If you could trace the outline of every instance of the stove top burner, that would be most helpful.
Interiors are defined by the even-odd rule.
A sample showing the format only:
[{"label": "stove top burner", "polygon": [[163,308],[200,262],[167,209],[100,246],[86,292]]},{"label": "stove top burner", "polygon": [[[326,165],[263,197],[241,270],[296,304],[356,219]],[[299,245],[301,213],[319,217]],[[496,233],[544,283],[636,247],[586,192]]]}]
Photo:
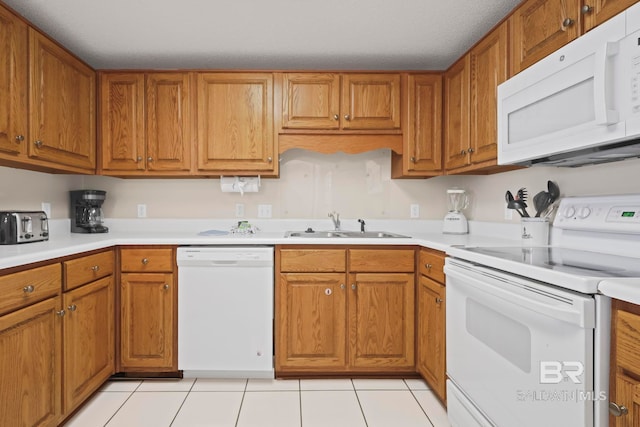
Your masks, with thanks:
[{"label": "stove top burner", "polygon": [[560,247],[471,247],[465,249],[468,251],[541,268],[559,271],[569,274],[592,277],[640,277],[640,259]]}]

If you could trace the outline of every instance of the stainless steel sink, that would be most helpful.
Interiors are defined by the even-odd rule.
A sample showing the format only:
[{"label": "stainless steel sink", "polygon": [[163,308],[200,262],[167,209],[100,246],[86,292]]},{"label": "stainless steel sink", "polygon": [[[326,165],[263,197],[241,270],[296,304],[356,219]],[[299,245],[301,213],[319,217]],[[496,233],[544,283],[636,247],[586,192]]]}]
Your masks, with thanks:
[{"label": "stainless steel sink", "polygon": [[318,231],[308,230],[306,231],[288,231],[284,234],[286,238],[408,238],[408,236],[382,231],[367,231],[363,232],[355,231]]}]

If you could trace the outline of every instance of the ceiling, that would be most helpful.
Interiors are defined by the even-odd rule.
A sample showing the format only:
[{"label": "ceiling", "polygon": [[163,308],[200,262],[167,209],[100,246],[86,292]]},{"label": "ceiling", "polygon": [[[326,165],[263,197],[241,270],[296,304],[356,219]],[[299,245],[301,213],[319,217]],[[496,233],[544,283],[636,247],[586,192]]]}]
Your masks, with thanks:
[{"label": "ceiling", "polygon": [[515,7],[521,0],[271,0],[1,0],[68,48],[96,69],[170,69],[181,68],[268,69],[309,69],[442,70],[448,67]]}]

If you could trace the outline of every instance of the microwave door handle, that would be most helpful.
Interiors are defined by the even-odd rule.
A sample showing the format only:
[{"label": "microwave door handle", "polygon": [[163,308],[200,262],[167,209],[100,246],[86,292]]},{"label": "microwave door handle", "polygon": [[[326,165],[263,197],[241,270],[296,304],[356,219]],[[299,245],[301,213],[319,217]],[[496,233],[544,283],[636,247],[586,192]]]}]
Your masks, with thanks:
[{"label": "microwave door handle", "polygon": [[619,46],[619,42],[607,42],[595,51],[594,65],[594,97],[595,121],[597,125],[611,125],[619,122],[619,112],[609,108],[609,93],[612,89],[613,79],[608,66],[609,58],[618,54]]}]

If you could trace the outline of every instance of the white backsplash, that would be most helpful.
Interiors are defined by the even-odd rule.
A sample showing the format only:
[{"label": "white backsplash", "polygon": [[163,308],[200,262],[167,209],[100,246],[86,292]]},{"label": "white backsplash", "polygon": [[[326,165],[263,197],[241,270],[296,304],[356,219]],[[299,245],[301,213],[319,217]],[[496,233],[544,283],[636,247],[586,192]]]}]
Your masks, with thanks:
[{"label": "white backsplash", "polygon": [[[85,188],[100,189],[108,192],[104,209],[106,217],[115,219],[136,218],[138,204],[146,204],[148,218],[206,218],[235,220],[236,204],[244,204],[245,218],[257,218],[259,204],[271,204],[273,219],[314,219],[330,221],[327,217],[328,212],[339,211],[345,228],[357,228],[356,218],[363,218],[373,225],[372,220],[409,219],[410,204],[420,204],[420,220],[441,220],[446,212],[445,192],[448,187],[457,186],[467,189],[471,197],[471,205],[464,213],[469,219],[477,221],[504,222],[504,192],[509,189],[513,192],[520,187],[527,187],[531,198],[539,191],[545,189],[548,178],[558,183],[563,195],[587,195],[640,193],[640,160],[636,159],[602,165],[568,169],[548,167],[532,168],[485,176],[445,176],[428,179],[390,179],[390,150],[380,150],[354,155],[340,153],[327,155],[300,150],[290,150],[281,156],[280,179],[263,179],[260,193],[221,193],[219,179],[125,179],[97,176],[57,175],[0,167],[0,210],[19,209],[29,210],[41,208],[41,201],[52,204],[52,218],[69,218],[68,191]],[[510,222],[519,222],[515,214]]]}]

